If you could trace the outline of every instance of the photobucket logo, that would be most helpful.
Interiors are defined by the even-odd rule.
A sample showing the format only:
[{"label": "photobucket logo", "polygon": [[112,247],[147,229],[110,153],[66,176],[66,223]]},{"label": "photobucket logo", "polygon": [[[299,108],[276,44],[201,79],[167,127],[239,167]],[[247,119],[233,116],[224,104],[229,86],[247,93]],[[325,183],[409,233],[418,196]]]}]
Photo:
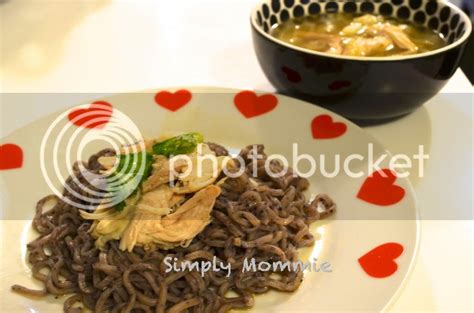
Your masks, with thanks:
[{"label": "photobucket logo", "polygon": [[[418,176],[423,178],[425,161],[430,157],[425,153],[424,146],[420,145],[417,153],[410,156],[402,154],[392,156],[385,154],[375,155],[373,143],[368,143],[366,155],[355,153],[343,157],[339,154],[321,154],[314,156],[307,154],[300,154],[298,144],[292,143],[292,160],[280,154],[265,155],[261,153],[258,145],[252,145],[245,157],[247,161],[240,155],[228,158],[223,163],[227,166],[223,166],[222,170],[226,177],[235,178],[240,176],[246,172],[255,178],[261,177],[262,165],[266,175],[273,178],[280,178],[290,175],[308,178],[318,175],[327,178],[333,178],[342,174],[352,178],[358,178],[370,175],[378,171],[383,178],[387,176],[383,169],[388,168],[400,178],[405,178],[411,175],[409,169],[414,168],[414,162],[418,163]],[[197,157],[194,161],[189,155],[179,155],[170,159],[170,177],[181,179],[191,175],[201,178],[205,175],[202,168],[211,168],[206,162],[212,162],[213,177],[219,176],[219,161],[213,154],[202,154],[202,146],[197,147]],[[175,164],[183,162],[187,163],[185,172],[177,172]],[[301,168],[305,166],[305,171]]]},{"label": "photobucket logo", "polygon": [[[139,179],[145,170],[145,162],[136,162],[136,158],[124,158],[119,170],[117,162],[111,170],[103,171],[92,169],[86,164],[76,160],[85,160],[91,155],[106,147],[115,152],[126,150],[128,155],[140,156],[143,161],[146,153],[144,141],[138,128],[128,116],[107,104],[95,103],[92,110],[80,106],[71,111],[79,114],[62,113],[49,127],[42,140],[40,151],[40,164],[42,173],[50,189],[66,203],[82,209],[89,209],[100,204],[102,208],[112,207],[126,199],[138,187]],[[63,196],[63,188],[69,196]]]}]

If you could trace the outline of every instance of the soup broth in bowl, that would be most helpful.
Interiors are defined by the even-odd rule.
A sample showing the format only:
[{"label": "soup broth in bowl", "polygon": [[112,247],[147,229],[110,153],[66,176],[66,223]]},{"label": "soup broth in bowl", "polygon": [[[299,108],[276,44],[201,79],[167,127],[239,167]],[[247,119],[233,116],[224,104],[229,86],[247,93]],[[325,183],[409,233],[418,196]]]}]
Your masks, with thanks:
[{"label": "soup broth in bowl", "polygon": [[364,14],[366,15],[343,13],[332,13],[291,19],[282,23],[273,25],[271,35],[278,39],[293,45],[316,51],[339,55],[375,57],[384,57],[417,54],[435,50],[444,47],[446,43],[443,35],[427,27],[415,24],[405,20],[384,17],[380,15]]},{"label": "soup broth in bowl", "polygon": [[251,13],[252,37],[257,58],[264,73],[270,82],[278,91],[325,107],[354,121],[373,124],[400,117],[413,111],[434,96],[454,74],[458,66],[472,29],[470,18],[459,8],[447,1],[399,0],[261,0]]}]

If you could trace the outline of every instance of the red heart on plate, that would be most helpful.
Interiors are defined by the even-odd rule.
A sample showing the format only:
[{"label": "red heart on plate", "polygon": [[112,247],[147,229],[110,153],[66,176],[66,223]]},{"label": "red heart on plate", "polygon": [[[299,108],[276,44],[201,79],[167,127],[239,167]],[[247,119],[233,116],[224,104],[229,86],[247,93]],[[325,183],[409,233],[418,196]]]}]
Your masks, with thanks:
[{"label": "red heart on plate", "polygon": [[311,126],[313,138],[318,139],[331,139],[339,137],[343,135],[347,130],[347,125],[342,122],[334,122],[331,116],[324,114],[318,116],[313,119]]},{"label": "red heart on plate", "polygon": [[0,146],[0,170],[6,170],[10,169],[21,168],[23,163],[23,154],[22,149],[18,146],[14,144],[5,144]]},{"label": "red heart on plate", "polygon": [[384,278],[390,276],[397,271],[398,267],[397,263],[394,260],[400,256],[403,253],[404,249],[402,245],[394,242],[390,242],[381,245],[373,249],[358,259],[358,261],[364,271],[370,276],[376,278]]},{"label": "red heart on plate", "polygon": [[106,102],[102,101],[98,101],[91,104],[89,108],[83,109],[78,109],[71,111],[68,115],[68,119],[75,125],[81,127],[93,129],[94,128],[103,128],[108,122],[113,112],[112,105]]},{"label": "red heart on plate", "polygon": [[397,178],[396,174],[389,169],[384,169],[374,173],[366,179],[358,193],[357,197],[362,200],[369,203],[382,206],[387,206],[395,204],[402,200],[405,195],[405,190],[401,187],[394,184]]},{"label": "red heart on plate", "polygon": [[178,110],[184,106],[189,103],[192,98],[191,92],[183,89],[184,90],[179,90],[173,93],[168,91],[162,91],[156,94],[155,98],[155,102],[162,107],[171,111],[174,112]]},{"label": "red heart on plate", "polygon": [[236,95],[234,99],[234,103],[237,108],[246,118],[250,118],[265,114],[275,109],[278,104],[278,98],[271,94],[267,94],[259,96],[253,91],[242,91]]},{"label": "red heart on plate", "polygon": [[296,71],[292,69],[285,66],[283,66],[282,69],[283,73],[285,73],[288,81],[292,82],[293,83],[297,83],[301,81],[302,80],[300,74]]},{"label": "red heart on plate", "polygon": [[334,91],[340,90],[340,89],[348,87],[352,84],[351,83],[350,81],[335,81],[331,83],[330,82],[329,87],[328,85],[329,90]]}]

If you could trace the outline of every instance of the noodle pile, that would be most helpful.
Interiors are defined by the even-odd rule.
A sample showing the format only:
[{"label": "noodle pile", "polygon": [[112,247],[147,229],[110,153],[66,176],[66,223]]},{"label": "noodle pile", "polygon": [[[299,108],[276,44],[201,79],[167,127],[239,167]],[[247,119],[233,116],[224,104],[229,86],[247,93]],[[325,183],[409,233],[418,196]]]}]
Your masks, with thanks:
[{"label": "noodle pile", "polygon": [[[78,209],[53,196],[48,196],[38,202],[32,227],[41,235],[28,244],[28,260],[32,266],[33,276],[44,284],[44,290],[33,290],[17,285],[11,287],[13,291],[29,296],[67,295],[64,305],[64,312],[80,312],[83,307],[98,312],[225,312],[235,308],[240,309],[253,307],[255,294],[265,293],[271,289],[289,292],[296,291],[303,279],[303,271],[263,272],[250,272],[242,271],[244,260],[254,258],[257,262],[298,261],[297,248],[311,246],[315,240],[309,231],[309,224],[334,212],[335,205],[329,197],[320,194],[309,204],[302,193],[310,186],[307,180],[293,175],[291,169],[284,177],[274,178],[266,174],[264,167],[265,158],[257,161],[257,177],[251,177],[252,163],[249,146],[241,151],[240,156],[246,161],[247,172],[237,178],[227,178],[221,186],[222,193],[217,200],[212,213],[212,221],[186,248],[180,247],[169,250],[145,250],[141,247],[135,247],[132,253],[119,250],[117,241],[109,241],[103,250],[96,249],[94,240],[88,232],[92,222],[81,218]],[[226,278],[226,271],[217,272],[209,271],[202,277],[199,271],[165,272],[164,257],[172,257],[182,261],[212,260],[216,257],[223,262],[232,264],[231,276]],[[104,150],[90,158],[86,166],[91,173],[98,173],[101,168],[97,160],[100,156],[113,155],[114,151]],[[216,144],[208,144],[217,155],[227,155],[227,150]],[[272,172],[279,172],[282,168],[280,163],[271,161]],[[54,208],[44,211],[45,206],[52,203]],[[258,152],[263,154],[263,145],[258,145]],[[67,183],[74,189],[74,185],[70,178]],[[229,297],[229,291],[235,292],[236,296]],[[65,192],[64,197],[73,197]]]}]

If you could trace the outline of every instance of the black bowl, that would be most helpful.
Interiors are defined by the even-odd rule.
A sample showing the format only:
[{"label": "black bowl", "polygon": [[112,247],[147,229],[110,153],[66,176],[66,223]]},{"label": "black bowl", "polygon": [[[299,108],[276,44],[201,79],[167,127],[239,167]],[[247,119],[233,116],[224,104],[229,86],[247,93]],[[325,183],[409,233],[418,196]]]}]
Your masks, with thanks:
[{"label": "black bowl", "polygon": [[[458,8],[448,2],[419,0],[339,1],[313,0],[264,0],[252,11],[251,20],[254,48],[263,72],[278,91],[325,107],[350,119],[369,122],[394,118],[410,113],[436,94],[452,76],[457,69],[472,28],[470,18]],[[270,32],[273,25],[294,17],[336,12],[369,13],[404,19],[429,27],[442,33],[449,44],[441,49],[421,54],[397,57],[361,57],[341,56],[304,49],[281,41],[271,36]]]}]

